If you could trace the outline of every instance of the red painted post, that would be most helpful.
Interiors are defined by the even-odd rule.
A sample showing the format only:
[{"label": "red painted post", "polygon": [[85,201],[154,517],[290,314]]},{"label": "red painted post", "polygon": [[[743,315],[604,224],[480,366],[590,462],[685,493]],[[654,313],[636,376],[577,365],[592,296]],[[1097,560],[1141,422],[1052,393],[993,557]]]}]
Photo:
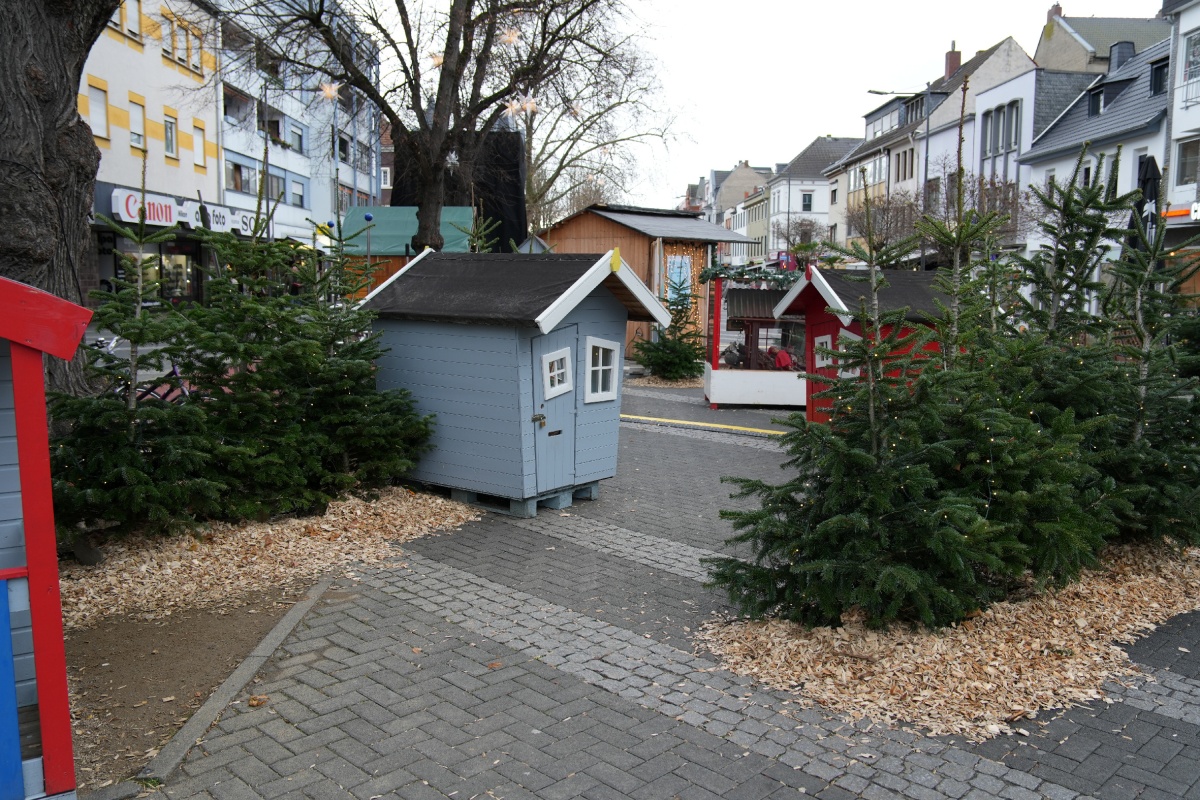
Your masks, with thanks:
[{"label": "red painted post", "polygon": [[14,405],[32,624],[45,782],[45,791],[49,796],[76,790],[71,731],[54,518],[42,352],[14,341],[10,343],[14,391]]},{"label": "red painted post", "polygon": [[711,360],[711,367],[714,372],[719,369],[720,353],[721,314],[722,304],[723,278],[716,278],[714,282],[714,294],[712,314],[712,337]]}]

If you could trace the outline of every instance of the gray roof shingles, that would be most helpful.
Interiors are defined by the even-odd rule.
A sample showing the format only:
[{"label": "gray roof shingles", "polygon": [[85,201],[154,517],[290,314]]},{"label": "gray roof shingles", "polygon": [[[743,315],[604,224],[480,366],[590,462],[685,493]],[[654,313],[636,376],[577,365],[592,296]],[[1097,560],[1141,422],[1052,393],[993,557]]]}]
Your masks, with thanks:
[{"label": "gray roof shingles", "polygon": [[1135,52],[1140,52],[1170,36],[1170,24],[1164,20],[1158,19],[1080,17],[1064,17],[1060,20],[1090,45],[1098,57],[1107,58],[1112,45],[1121,41],[1129,41],[1134,44]]},{"label": "gray roof shingles", "polygon": [[819,137],[812,142],[777,174],[775,178],[790,178],[799,180],[816,181],[823,179],[824,170],[844,157],[864,142],[862,138],[824,136]]},{"label": "gray roof shingles", "polygon": [[429,253],[389,283],[363,305],[385,318],[413,319],[431,321],[529,325],[601,258],[600,254],[505,254]]},{"label": "gray roof shingles", "polygon": [[1106,97],[1106,106],[1099,115],[1089,116],[1087,94],[1080,95],[1059,120],[1046,130],[1020,158],[1021,163],[1034,164],[1079,149],[1087,140],[1099,146],[1154,129],[1161,124],[1167,110],[1167,94],[1150,95],[1150,64],[1168,56],[1170,40],[1164,40],[1138,53],[1117,70],[1102,77],[1095,87],[1125,85],[1115,97]]},{"label": "gray roof shingles", "polygon": [[1033,128],[1033,134],[1035,138],[1045,131],[1062,113],[1096,78],[1096,73],[1039,70],[1036,81]]},{"label": "gray roof shingles", "polygon": [[695,217],[689,214],[681,215],[611,210],[592,206],[591,211],[598,215],[651,237],[681,241],[749,243],[752,239]]}]

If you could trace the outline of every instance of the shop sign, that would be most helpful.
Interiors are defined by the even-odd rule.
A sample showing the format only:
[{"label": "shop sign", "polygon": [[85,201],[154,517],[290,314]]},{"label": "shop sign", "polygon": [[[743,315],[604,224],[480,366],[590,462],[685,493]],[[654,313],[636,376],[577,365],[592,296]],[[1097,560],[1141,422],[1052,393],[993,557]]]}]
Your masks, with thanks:
[{"label": "shop sign", "polygon": [[[178,207],[173,197],[146,193],[145,198],[146,223],[159,226],[172,226],[178,221]],[[143,204],[141,192],[127,189],[113,189],[111,201],[113,214],[117,219],[127,222],[137,222],[139,212]]]}]

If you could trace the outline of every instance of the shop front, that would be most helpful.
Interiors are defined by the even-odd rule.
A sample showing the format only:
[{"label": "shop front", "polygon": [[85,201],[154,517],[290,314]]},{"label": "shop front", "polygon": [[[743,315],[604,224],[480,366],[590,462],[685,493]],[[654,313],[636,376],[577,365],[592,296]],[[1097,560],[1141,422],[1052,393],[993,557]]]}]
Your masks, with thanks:
[{"label": "shop front", "polygon": [[137,224],[140,210],[144,207],[148,231],[153,232],[174,226],[180,227],[174,239],[159,244],[139,245],[109,229],[98,216],[93,226],[96,258],[94,287],[106,291],[115,290],[114,279],[121,277],[122,255],[139,262],[152,256],[156,261],[146,272],[147,280],[158,282],[160,296],[156,302],[180,303],[201,300],[203,296],[203,266],[213,257],[194,232],[203,225],[204,213],[208,216],[207,227],[214,231],[251,235],[256,214],[252,211],[208,204],[195,200],[141,191],[136,189],[98,182],[94,199],[94,211],[127,227]]}]

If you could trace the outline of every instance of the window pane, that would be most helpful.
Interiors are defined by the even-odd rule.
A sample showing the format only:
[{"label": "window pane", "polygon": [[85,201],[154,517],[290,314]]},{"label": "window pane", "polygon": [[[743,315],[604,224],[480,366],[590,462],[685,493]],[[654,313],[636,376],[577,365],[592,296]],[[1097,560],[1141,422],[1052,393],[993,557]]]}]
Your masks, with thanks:
[{"label": "window pane", "polygon": [[194,165],[202,167],[206,166],[205,139],[205,130],[198,126],[194,126],[193,133],[193,147]]},{"label": "window pane", "polygon": [[128,32],[136,36],[140,35],[141,29],[140,21],[141,11],[141,0],[126,0],[126,27]]},{"label": "window pane", "polygon": [[95,136],[105,138],[109,137],[108,124],[107,91],[94,87],[89,87],[89,123]]},{"label": "window pane", "polygon": [[144,108],[141,104],[134,102],[130,102],[130,142],[133,147],[144,148],[145,144],[145,138],[144,119],[145,117]]},{"label": "window pane", "polygon": [[168,116],[164,116],[164,145],[166,154],[172,156],[177,156],[177,145],[176,141],[177,123],[174,117]]},{"label": "window pane", "polygon": [[1195,184],[1197,167],[1200,162],[1200,139],[1182,143],[1179,147],[1179,154],[1176,185]]},{"label": "window pane", "polygon": [[1200,79],[1200,33],[1188,36],[1186,40],[1184,55],[1184,81],[1189,82],[1193,80]]}]

